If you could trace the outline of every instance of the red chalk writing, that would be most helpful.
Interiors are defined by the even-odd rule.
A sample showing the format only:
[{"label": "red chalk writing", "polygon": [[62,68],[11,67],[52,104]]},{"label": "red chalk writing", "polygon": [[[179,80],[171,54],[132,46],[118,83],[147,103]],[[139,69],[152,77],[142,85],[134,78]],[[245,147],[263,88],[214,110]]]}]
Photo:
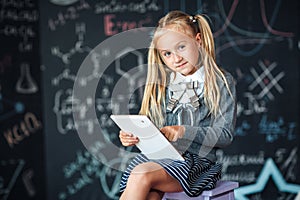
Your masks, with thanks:
[{"label": "red chalk writing", "polygon": [[138,20],[130,20],[132,21],[122,20],[118,19],[115,14],[109,14],[104,16],[104,32],[106,36],[111,36],[120,32],[136,28],[139,28],[144,27],[148,25],[153,21],[151,19],[148,15],[146,18]]}]

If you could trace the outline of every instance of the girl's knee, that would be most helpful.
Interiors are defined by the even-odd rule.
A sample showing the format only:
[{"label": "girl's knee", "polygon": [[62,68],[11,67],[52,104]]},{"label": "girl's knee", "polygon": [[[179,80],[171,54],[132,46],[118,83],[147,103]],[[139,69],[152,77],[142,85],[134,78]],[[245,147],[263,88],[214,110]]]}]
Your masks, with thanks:
[{"label": "girl's knee", "polygon": [[150,181],[150,176],[148,172],[144,167],[140,166],[136,166],[131,172],[130,177],[129,175],[128,183],[131,184],[135,184],[140,186],[145,185],[147,185]]},{"label": "girl's knee", "polygon": [[129,185],[130,184],[136,184],[141,187],[142,185],[150,187],[152,183],[152,182],[155,178],[155,171],[161,169],[161,168],[158,164],[154,163],[143,163],[139,165],[138,165],[132,170],[128,180]]}]

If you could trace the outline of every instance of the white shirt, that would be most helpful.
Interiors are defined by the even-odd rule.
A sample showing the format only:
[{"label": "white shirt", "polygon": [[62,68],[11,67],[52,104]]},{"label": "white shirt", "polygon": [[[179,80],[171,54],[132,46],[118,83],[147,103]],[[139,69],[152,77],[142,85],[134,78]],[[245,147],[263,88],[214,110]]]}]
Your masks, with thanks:
[{"label": "white shirt", "polygon": [[[202,65],[196,72],[191,75],[185,76],[177,72],[175,73],[171,73],[170,78],[170,82],[169,86],[170,90],[172,93],[171,97],[176,99],[179,100],[179,103],[185,104],[190,102],[190,98],[195,95],[199,96],[198,97],[203,95],[204,82],[205,78],[204,68]],[[197,82],[197,87],[195,88],[189,88],[187,87],[188,83],[189,83],[194,85],[196,84],[192,82]]]}]

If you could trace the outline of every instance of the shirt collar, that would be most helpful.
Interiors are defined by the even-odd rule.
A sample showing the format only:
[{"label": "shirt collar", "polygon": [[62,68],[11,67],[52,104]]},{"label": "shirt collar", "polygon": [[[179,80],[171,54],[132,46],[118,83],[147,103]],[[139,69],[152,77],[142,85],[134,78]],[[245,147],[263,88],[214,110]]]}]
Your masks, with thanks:
[{"label": "shirt collar", "polygon": [[201,83],[203,83],[205,79],[205,75],[204,68],[203,66],[201,67],[200,67],[197,71],[190,75],[185,76],[177,72],[176,73],[176,78],[177,76],[181,77],[179,79],[183,81],[181,82],[188,82],[197,81]]}]

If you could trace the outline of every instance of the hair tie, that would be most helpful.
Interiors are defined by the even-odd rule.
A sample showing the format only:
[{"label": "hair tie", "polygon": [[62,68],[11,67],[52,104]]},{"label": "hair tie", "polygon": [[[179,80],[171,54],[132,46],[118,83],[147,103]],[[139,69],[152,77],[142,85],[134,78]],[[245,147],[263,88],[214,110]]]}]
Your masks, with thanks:
[{"label": "hair tie", "polygon": [[196,23],[197,21],[197,20],[194,15],[193,15],[189,16],[189,17],[192,23]]}]

